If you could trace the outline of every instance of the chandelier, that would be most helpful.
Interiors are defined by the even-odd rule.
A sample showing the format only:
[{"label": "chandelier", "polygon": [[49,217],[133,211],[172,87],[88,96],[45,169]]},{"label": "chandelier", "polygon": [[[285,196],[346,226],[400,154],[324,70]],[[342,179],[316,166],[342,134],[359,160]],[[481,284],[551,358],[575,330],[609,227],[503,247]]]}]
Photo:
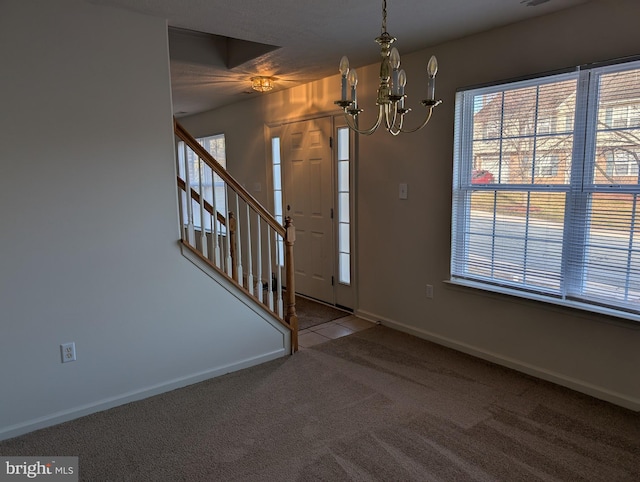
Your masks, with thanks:
[{"label": "chandelier", "polygon": [[[404,129],[404,116],[412,110],[405,107],[405,89],[407,78],[405,71],[400,68],[400,57],[398,49],[389,47],[396,39],[387,32],[386,26],[387,10],[386,6],[387,2],[383,0],[382,5],[382,16],[381,35],[375,39],[381,49],[380,82],[377,92],[377,103],[379,109],[377,119],[371,127],[366,129],[360,129],[358,125],[358,116],[363,110],[358,107],[356,87],[358,83],[357,73],[354,69],[350,69],[348,58],[344,55],[340,62],[339,70],[341,74],[341,100],[334,102],[343,109],[348,126],[357,133],[368,135],[373,134],[383,122],[386,130],[395,136],[401,133],[408,133],[415,132],[423,128],[429,122],[434,107],[440,104],[441,100],[435,100],[435,79],[438,69],[437,59],[432,55],[427,65],[428,82],[427,87],[427,99],[421,101],[422,105],[428,108],[425,120],[417,127],[412,129]],[[347,99],[347,83],[350,88],[350,100]]]}]

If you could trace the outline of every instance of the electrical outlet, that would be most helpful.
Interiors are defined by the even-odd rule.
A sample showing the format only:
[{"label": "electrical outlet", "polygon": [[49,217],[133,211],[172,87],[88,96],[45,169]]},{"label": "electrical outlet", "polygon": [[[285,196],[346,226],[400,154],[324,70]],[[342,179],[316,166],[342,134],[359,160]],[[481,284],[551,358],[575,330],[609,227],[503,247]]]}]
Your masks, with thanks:
[{"label": "electrical outlet", "polygon": [[426,294],[427,298],[432,299],[433,299],[433,286],[428,284],[426,286]]},{"label": "electrical outlet", "polygon": [[74,341],[69,343],[65,343],[60,345],[61,355],[61,359],[62,363],[73,362],[71,361],[76,361],[76,351]]},{"label": "electrical outlet", "polygon": [[407,200],[408,198],[408,184],[406,183],[400,183],[399,186],[399,199],[403,200]]}]

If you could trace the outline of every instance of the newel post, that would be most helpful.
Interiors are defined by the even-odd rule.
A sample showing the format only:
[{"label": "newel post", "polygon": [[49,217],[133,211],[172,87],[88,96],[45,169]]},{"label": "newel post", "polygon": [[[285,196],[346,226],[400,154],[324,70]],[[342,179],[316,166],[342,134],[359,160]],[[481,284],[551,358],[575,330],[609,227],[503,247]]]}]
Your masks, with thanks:
[{"label": "newel post", "polygon": [[285,241],[286,290],[286,308],[285,321],[291,329],[291,337],[292,353],[298,351],[298,319],[295,306],[295,289],[294,266],[294,256],[293,249],[295,241],[295,229],[291,217],[287,217],[285,221],[285,228],[286,232]]}]

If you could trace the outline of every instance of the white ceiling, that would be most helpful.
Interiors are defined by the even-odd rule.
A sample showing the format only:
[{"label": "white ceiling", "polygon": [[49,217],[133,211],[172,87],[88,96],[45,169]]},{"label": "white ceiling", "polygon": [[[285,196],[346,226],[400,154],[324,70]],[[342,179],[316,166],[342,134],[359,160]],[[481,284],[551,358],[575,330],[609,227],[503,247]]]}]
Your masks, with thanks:
[{"label": "white ceiling", "polygon": [[[167,19],[169,26],[192,31],[172,30],[170,37],[171,71],[174,111],[177,116],[192,114],[246,99],[248,95],[261,95],[251,90],[249,79],[255,75],[276,76],[278,89],[287,88],[336,74],[341,56],[347,54],[353,67],[371,64],[379,60],[379,48],[373,39],[380,34],[382,1],[364,0],[86,0],[90,3],[122,8]],[[395,44],[401,53],[415,51],[450,40],[536,16],[543,15],[591,0],[387,0],[387,31],[399,39]],[[249,43],[226,40],[222,37],[271,45],[279,48],[229,69],[227,50],[243,56]]]}]

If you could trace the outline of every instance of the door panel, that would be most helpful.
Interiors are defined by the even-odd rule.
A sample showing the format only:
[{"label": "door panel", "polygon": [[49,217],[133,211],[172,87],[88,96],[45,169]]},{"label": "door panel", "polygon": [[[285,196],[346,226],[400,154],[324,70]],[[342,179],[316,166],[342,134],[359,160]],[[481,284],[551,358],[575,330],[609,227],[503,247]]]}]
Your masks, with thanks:
[{"label": "door panel", "polygon": [[294,249],[296,292],[333,304],[334,292],[332,282],[334,263],[334,246],[333,223],[331,218],[333,199],[332,152],[329,141],[331,133],[331,118],[325,118],[287,124],[283,129],[282,142],[283,172],[285,185],[284,194],[287,209],[285,214],[292,217],[296,231],[296,241]]}]

